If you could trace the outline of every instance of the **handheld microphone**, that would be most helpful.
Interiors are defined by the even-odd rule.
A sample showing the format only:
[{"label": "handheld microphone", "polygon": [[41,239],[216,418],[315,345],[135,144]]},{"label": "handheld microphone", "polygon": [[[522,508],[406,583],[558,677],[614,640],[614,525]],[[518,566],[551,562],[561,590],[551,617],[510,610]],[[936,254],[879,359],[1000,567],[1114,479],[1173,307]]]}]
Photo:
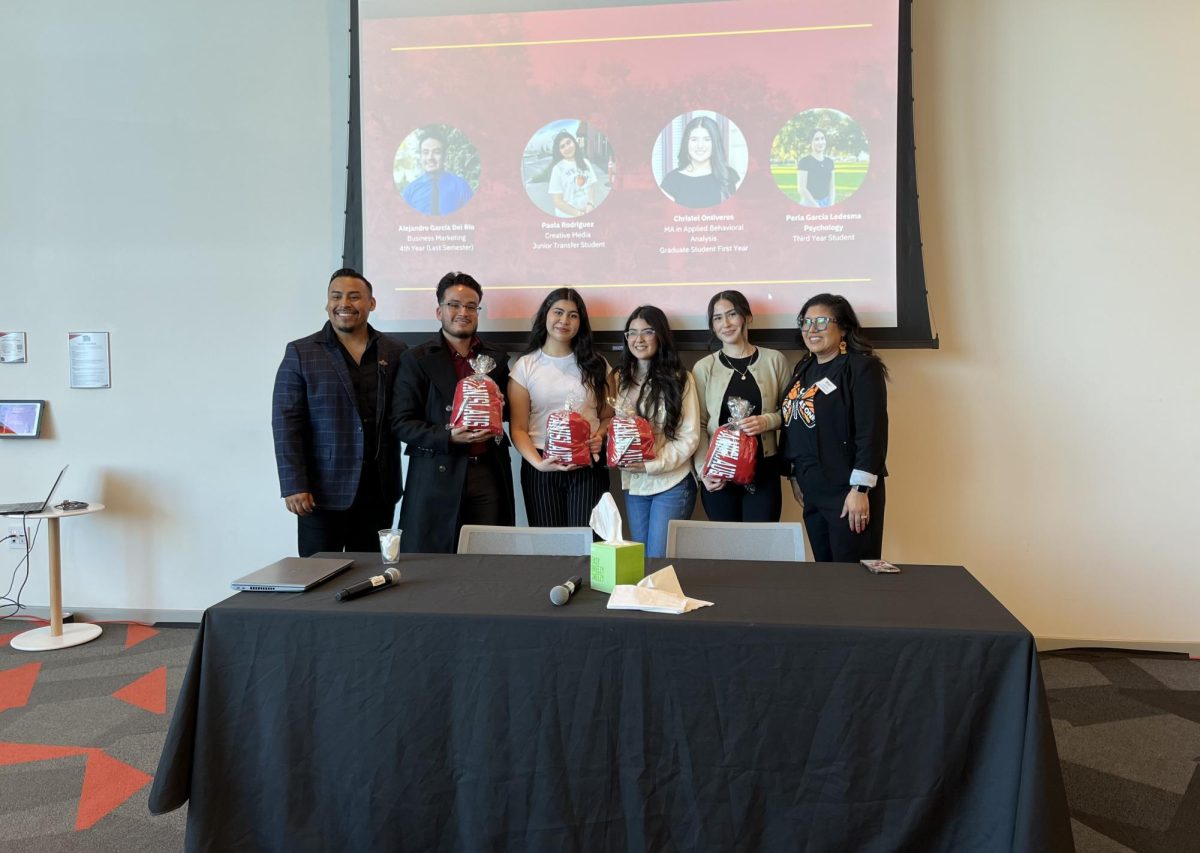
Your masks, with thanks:
[{"label": "handheld microphone", "polygon": [[381,575],[377,575],[341,590],[335,596],[336,601],[347,601],[395,584],[400,580],[400,571],[394,567],[390,567]]},{"label": "handheld microphone", "polygon": [[559,606],[566,604],[582,585],[582,578],[579,576],[575,576],[566,581],[564,584],[553,587],[550,592],[550,600],[554,605]]}]

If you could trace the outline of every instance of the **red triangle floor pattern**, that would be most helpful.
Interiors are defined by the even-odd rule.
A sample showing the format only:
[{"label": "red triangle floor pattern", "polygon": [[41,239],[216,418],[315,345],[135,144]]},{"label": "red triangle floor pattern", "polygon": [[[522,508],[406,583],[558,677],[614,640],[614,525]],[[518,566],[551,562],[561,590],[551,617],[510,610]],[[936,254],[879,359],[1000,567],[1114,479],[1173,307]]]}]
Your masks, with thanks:
[{"label": "red triangle floor pattern", "polygon": [[127,800],[135,793],[151,781],[151,776],[109,756],[100,749],[91,750],[85,770],[75,828],[81,830],[89,828]]},{"label": "red triangle floor pattern", "polygon": [[0,671],[0,712],[13,708],[18,708],[26,705],[41,668],[41,662],[34,662],[8,670]]},{"label": "red triangle floor pattern", "polygon": [[134,623],[129,623],[127,629],[124,648],[128,649],[158,634],[158,630],[145,625]]},{"label": "red triangle floor pattern", "polygon": [[129,704],[157,714],[164,714],[166,710],[166,666],[161,666],[114,692],[112,696]]},{"label": "red triangle floor pattern", "polygon": [[76,746],[10,743],[0,742],[0,766],[46,760],[83,754],[87,756],[76,820],[76,830],[88,829],[123,803],[152,780],[151,776],[106,754],[102,749]]}]

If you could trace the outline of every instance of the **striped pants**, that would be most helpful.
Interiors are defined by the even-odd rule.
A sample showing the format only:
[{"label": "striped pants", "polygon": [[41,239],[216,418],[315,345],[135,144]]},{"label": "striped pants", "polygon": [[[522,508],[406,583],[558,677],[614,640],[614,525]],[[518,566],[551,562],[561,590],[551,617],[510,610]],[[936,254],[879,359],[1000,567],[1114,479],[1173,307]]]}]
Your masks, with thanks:
[{"label": "striped pants", "polygon": [[588,527],[591,513],[599,498],[609,490],[609,472],[602,464],[570,471],[541,472],[523,459],[521,466],[521,484],[529,525],[540,527]]}]

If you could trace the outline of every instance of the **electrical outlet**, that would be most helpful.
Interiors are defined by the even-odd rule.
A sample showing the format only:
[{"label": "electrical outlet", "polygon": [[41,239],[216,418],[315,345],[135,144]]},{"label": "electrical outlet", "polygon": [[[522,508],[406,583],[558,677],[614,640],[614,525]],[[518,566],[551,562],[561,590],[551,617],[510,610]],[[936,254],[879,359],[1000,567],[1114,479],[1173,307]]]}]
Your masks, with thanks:
[{"label": "electrical outlet", "polygon": [[14,526],[8,528],[8,533],[9,537],[8,541],[10,549],[21,550],[25,550],[27,546],[27,542],[28,530],[23,530],[21,526]]}]

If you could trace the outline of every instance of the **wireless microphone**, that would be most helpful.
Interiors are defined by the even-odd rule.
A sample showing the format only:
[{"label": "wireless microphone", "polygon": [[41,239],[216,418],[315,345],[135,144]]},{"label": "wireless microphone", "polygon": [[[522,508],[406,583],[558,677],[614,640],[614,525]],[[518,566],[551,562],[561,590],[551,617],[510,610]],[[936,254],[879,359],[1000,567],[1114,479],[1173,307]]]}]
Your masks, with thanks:
[{"label": "wireless microphone", "polygon": [[336,601],[347,601],[395,584],[400,580],[400,571],[394,567],[390,567],[381,575],[375,576],[343,589],[334,596]]},{"label": "wireless microphone", "polygon": [[550,592],[550,600],[554,605],[559,606],[566,604],[574,593],[582,586],[582,578],[579,576],[575,576],[566,581],[564,584],[553,587]]}]

